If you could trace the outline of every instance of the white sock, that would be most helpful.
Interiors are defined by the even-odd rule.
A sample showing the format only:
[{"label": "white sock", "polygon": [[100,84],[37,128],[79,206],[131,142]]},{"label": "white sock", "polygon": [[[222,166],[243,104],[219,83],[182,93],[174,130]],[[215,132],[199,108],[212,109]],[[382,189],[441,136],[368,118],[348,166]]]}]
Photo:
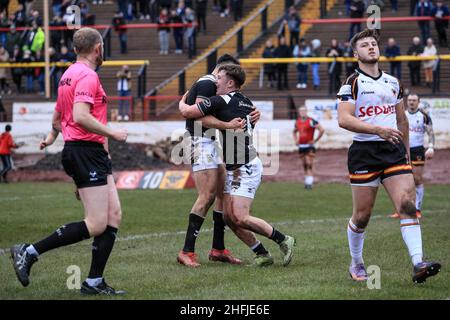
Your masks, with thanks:
[{"label": "white sock", "polygon": [[416,209],[420,211],[421,210],[424,193],[424,185],[422,184],[417,186],[416,187]]},{"label": "white sock", "polygon": [[312,176],[305,176],[305,180],[304,181],[305,185],[313,185],[314,177]]},{"label": "white sock", "polygon": [[350,252],[352,259],[352,265],[364,263],[362,255],[363,251],[363,247],[365,235],[365,230],[357,227],[350,219],[347,230]]},{"label": "white sock", "polygon": [[88,284],[88,285],[93,287],[98,285],[102,282],[103,278],[101,277],[97,278],[87,278],[86,281]]},{"label": "white sock", "polygon": [[422,262],[423,258],[422,241],[421,230],[419,222],[417,219],[401,219],[400,221],[402,237],[408,249],[410,257],[411,257],[413,265],[417,265],[418,263]]},{"label": "white sock", "polygon": [[36,250],[33,245],[29,245],[26,249],[26,251],[30,254],[35,256],[36,257],[40,256],[39,255],[39,254]]}]

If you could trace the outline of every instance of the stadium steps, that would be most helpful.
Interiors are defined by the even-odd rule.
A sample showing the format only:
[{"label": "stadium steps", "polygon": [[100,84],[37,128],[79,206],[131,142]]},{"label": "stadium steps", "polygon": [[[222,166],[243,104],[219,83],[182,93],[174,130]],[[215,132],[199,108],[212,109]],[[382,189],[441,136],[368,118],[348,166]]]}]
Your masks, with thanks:
[{"label": "stadium steps", "polygon": [[[213,50],[217,49],[217,56],[227,53],[233,54],[237,51],[236,42],[237,42],[235,33],[245,21],[254,15],[269,2],[264,1],[245,16],[241,21],[212,43],[198,56],[200,57],[185,69],[185,76],[187,89],[201,76],[207,72],[207,59],[204,58]],[[169,120],[182,119],[177,110],[177,103],[173,101],[168,102],[164,100],[156,102],[156,118],[159,120]],[[284,14],[285,2],[282,0],[275,0],[270,6],[268,10],[268,26],[275,22]],[[172,96],[178,94],[179,84],[178,77],[174,76],[172,80],[158,88],[158,95]],[[244,43],[257,37],[260,31],[260,21],[257,17],[244,28]]]},{"label": "stadium steps", "polygon": [[[281,91],[274,88],[266,88],[266,80],[263,87],[259,88],[259,71],[262,65],[251,68],[247,65],[243,66],[249,70],[250,76],[244,91],[249,97],[255,100],[274,100],[274,119],[285,119],[289,117],[290,98],[292,97],[297,106],[303,104],[306,99],[335,99],[335,94],[328,95],[328,85],[329,81],[327,71],[328,63],[322,63],[320,67],[320,73],[321,85],[319,90],[312,90],[312,75],[311,66],[308,70],[308,89],[296,89],[297,77],[296,66],[293,64],[289,65],[288,78],[290,89]],[[302,25],[302,36],[309,42],[313,39],[320,39],[322,43],[322,55],[324,55],[332,39],[336,38],[342,44],[349,35],[349,24],[345,23],[335,24],[318,24],[310,26]],[[421,34],[416,22],[382,22],[382,35],[381,52],[384,52],[388,38],[395,37],[403,55],[407,53],[413,37]],[[444,61],[441,65],[441,82],[440,86],[442,95],[449,95],[445,88],[450,88],[450,62]],[[392,13],[388,4],[382,12],[382,17],[409,16],[409,2],[399,2],[399,9],[398,13]],[[345,7],[340,1],[329,10],[327,18],[342,18],[345,14]],[[405,88],[409,88],[410,84],[407,62],[403,62],[402,67],[402,81]],[[431,89],[423,86],[413,88],[414,92],[424,95],[432,96]],[[262,57],[262,50],[258,48],[254,52],[242,57]],[[437,48],[439,54],[450,54],[449,48]],[[381,63],[381,69],[389,72],[389,63]],[[436,43],[437,35],[432,22],[432,36]],[[343,66],[341,81],[345,81],[345,67]],[[259,45],[263,45],[265,39],[261,39]],[[271,36],[276,40],[276,33]],[[307,32],[303,33],[305,28],[309,28]],[[424,79],[423,71],[420,79]],[[256,76],[251,75],[256,72]]]}]

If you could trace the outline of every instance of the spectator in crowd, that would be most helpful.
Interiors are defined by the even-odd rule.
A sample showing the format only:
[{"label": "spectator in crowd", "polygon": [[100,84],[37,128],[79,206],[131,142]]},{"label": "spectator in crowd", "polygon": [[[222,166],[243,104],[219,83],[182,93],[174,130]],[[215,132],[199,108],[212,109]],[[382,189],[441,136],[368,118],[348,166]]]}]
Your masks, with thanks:
[{"label": "spectator in crowd", "polygon": [[32,26],[34,24],[32,23],[36,23],[38,26],[42,26],[43,25],[43,21],[38,10],[32,10],[30,16],[27,20],[28,21],[28,25]]},{"label": "spectator in crowd", "polygon": [[130,116],[130,102],[128,98],[131,96],[132,78],[132,74],[127,65],[124,65],[120,71],[118,72],[116,76],[118,80],[117,84],[117,88],[119,96],[122,97],[127,98],[126,100],[119,100],[119,114],[117,119],[120,121],[123,119],[124,121],[128,121]]},{"label": "spectator in crowd", "polygon": [[220,17],[222,17],[223,18],[228,16],[229,12],[227,1],[228,0],[219,0],[220,8]]},{"label": "spectator in crowd", "polygon": [[[358,63],[356,62],[349,61],[344,63],[345,67],[346,74],[346,78],[347,78],[352,74],[354,73],[356,68],[358,67]],[[343,53],[343,57],[348,58],[353,58],[354,56],[354,52],[352,48],[351,49],[350,41],[346,40],[344,43]]]},{"label": "spectator in crowd", "polygon": [[[172,30],[176,48],[175,50],[175,54],[182,54],[184,45],[183,46],[184,28],[182,27],[173,27]],[[171,10],[171,18],[170,16],[171,21],[169,22],[180,24],[184,22],[183,17],[185,12],[185,8],[184,7],[180,8],[180,7],[176,10]]]},{"label": "spectator in crowd", "polygon": [[123,17],[128,20],[130,20],[130,17],[128,17],[128,0],[117,0],[118,7],[118,11],[122,13]]},{"label": "spectator in crowd", "polygon": [[79,1],[78,5],[80,9],[81,19],[81,24],[84,25],[95,25],[96,23],[96,15],[91,13],[89,10],[88,4],[87,4],[86,0],[82,0],[80,1]]},{"label": "spectator in crowd", "polygon": [[[50,33],[51,42],[53,46],[56,50],[60,51],[61,47],[64,37],[64,30],[51,30]],[[50,27],[61,27],[65,26],[65,24],[60,16],[55,16],[50,23],[49,22]]]},{"label": "spectator in crowd", "polygon": [[14,49],[16,46],[20,47],[22,42],[21,34],[16,31],[15,25],[11,25],[9,34],[7,36],[6,45],[6,49],[10,55],[11,57],[13,54]]},{"label": "spectator in crowd", "polygon": [[[288,82],[288,63],[278,63],[277,66],[277,77],[278,83],[277,88],[278,90],[289,89]],[[279,46],[276,48],[275,53],[276,58],[288,58],[292,57],[292,51],[290,47],[286,44],[286,41],[284,37],[280,37],[279,40]]]},{"label": "spectator in crowd", "polygon": [[0,182],[3,178],[3,183],[8,183],[7,174],[12,169],[12,165],[11,150],[19,148],[23,144],[16,144],[13,139],[11,133],[10,133],[12,129],[11,125],[5,125],[5,132],[0,135],[0,158],[2,162],[3,168],[0,172]]},{"label": "spectator in crowd", "polygon": [[[37,67],[33,69],[34,71],[34,75],[33,73],[34,80],[38,80],[39,89],[38,94],[40,95],[44,95],[45,93],[45,68],[43,67]],[[35,52],[35,62],[45,62],[45,59],[42,53],[42,50],[40,50]]]},{"label": "spectator in crowd", "polygon": [[114,29],[118,35],[120,44],[120,50],[121,54],[126,54],[128,53],[127,44],[127,29],[122,27],[126,25],[126,22],[123,16],[123,12],[117,11],[114,16],[113,20],[112,21],[112,25]]},{"label": "spectator in crowd", "polygon": [[[16,86],[17,94],[22,93],[22,89],[21,85],[22,81],[23,69],[19,67],[13,67],[12,69],[11,67],[11,72],[13,81]],[[10,62],[13,63],[18,63],[22,62],[22,54],[19,46],[17,45],[16,45],[13,50],[13,54],[11,55]]]},{"label": "spectator in crowd", "polygon": [[62,10],[61,12],[62,0],[52,0],[51,5],[54,17],[59,16],[61,16]]},{"label": "spectator in crowd", "polygon": [[[0,28],[2,28],[6,29],[10,28],[10,20],[9,20],[7,15],[2,11],[0,11]],[[6,44],[7,39],[8,31],[0,31],[0,45],[5,46]]]},{"label": "spectator in crowd", "polygon": [[[353,0],[351,1],[350,10],[350,18],[363,18],[365,9],[365,5],[363,1],[361,0]],[[361,22],[351,22],[350,24],[349,39],[351,39],[352,38],[354,34],[360,32],[361,30]],[[356,28],[356,32],[355,31],[355,27]]]},{"label": "spectator in crowd", "polygon": [[[188,47],[188,53],[189,59],[192,59],[197,54],[196,43],[196,28],[193,24],[192,26],[186,28],[186,32],[185,35],[187,39]],[[196,19],[194,11],[189,7],[187,7],[185,13],[184,22],[187,23],[192,24],[194,23]]]},{"label": "spectator in crowd", "polygon": [[[415,13],[414,15],[418,17],[430,17],[432,14],[433,7],[432,3],[428,0],[419,0],[419,1],[416,6]],[[422,40],[422,44],[425,45],[426,44],[426,40],[430,37],[430,21],[418,21],[418,24],[421,31]]]},{"label": "spectator in crowd", "polygon": [[391,5],[391,9],[393,13],[396,13],[398,10],[398,0],[390,0]]},{"label": "spectator in crowd", "polygon": [[9,4],[10,0],[0,0],[0,12],[4,12],[5,14],[5,16],[9,16]]},{"label": "spectator in crowd", "polygon": [[[33,93],[34,68],[24,68],[23,75],[25,76],[26,80],[26,92],[29,93]],[[34,58],[31,51],[32,50],[26,49],[23,54],[22,62],[25,63],[29,63],[34,62]]]},{"label": "spectator in crowd", "polygon": [[[7,68],[2,67],[1,69],[0,67],[0,91],[1,89],[0,95],[4,95],[7,91],[10,95],[11,91],[7,82]],[[5,47],[1,46],[0,47],[0,63],[5,63],[9,62],[9,54]]]},{"label": "spectator in crowd", "polygon": [[[276,84],[276,73],[277,69],[276,64],[268,63],[270,64],[265,64],[263,65],[264,71],[264,73],[267,77],[267,82],[268,80],[267,86],[271,88],[274,88]],[[264,58],[275,58],[276,56],[276,49],[271,40],[270,39],[266,41],[266,45],[262,56]]]},{"label": "spectator in crowd", "polygon": [[6,122],[7,116],[6,111],[3,104],[2,97],[0,94],[0,122]]},{"label": "spectator in crowd", "polygon": [[21,4],[20,3],[17,7],[17,9],[14,15],[14,23],[16,27],[25,27],[27,22],[24,6]]},{"label": "spectator in crowd", "polygon": [[[313,84],[314,90],[318,90],[318,89],[320,85],[320,76],[319,71],[320,63],[316,62],[312,64],[312,68]],[[318,39],[313,39],[311,42],[312,53],[311,56],[315,58],[321,57],[321,41]]]},{"label": "spectator in crowd", "polygon": [[150,19],[149,10],[149,0],[140,0],[136,1],[139,3],[139,11],[140,9],[139,15],[139,19],[141,20],[148,19],[146,20]]},{"label": "spectator in crowd", "polygon": [[160,13],[160,15],[158,21],[158,33],[160,45],[160,54],[163,55],[167,55],[169,52],[169,37],[170,27],[165,26],[161,26],[161,25],[168,24],[170,23],[170,19],[167,8],[163,8]]},{"label": "spectator in crowd", "polygon": [[[337,92],[341,85],[340,77],[342,72],[342,63],[340,62],[334,61],[328,64],[328,71],[330,83],[329,88],[329,95],[333,94]],[[338,43],[337,39],[332,39],[330,48],[326,52],[326,56],[332,58],[337,58],[343,56],[343,52]]]},{"label": "spectator in crowd", "polygon": [[206,25],[206,21],[207,7],[208,0],[196,0],[196,4],[197,24],[197,31],[200,32],[203,25],[203,31],[205,34],[207,29]]},{"label": "spectator in crowd", "polygon": [[284,23],[286,25],[287,25],[290,32],[290,43],[291,51],[294,47],[294,46],[299,44],[299,38],[301,22],[301,19],[295,7],[291,6],[290,8],[289,6],[289,11],[285,18]]},{"label": "spectator in crowd", "polygon": [[158,0],[149,0],[149,12],[150,20],[152,23],[156,23],[157,21],[158,16],[159,12],[159,7]]},{"label": "spectator in crowd", "polygon": [[[297,83],[296,88],[299,89],[303,89],[307,88],[308,63],[302,62],[298,63],[297,64]],[[294,57],[302,58],[311,57],[311,48],[307,45],[306,41],[303,37],[301,40],[300,38],[300,43],[294,47],[293,54]]]},{"label": "spectator in crowd", "polygon": [[32,54],[34,54],[38,51],[42,50],[43,47],[45,42],[45,36],[44,32],[40,26],[39,27],[35,21],[34,20],[32,27],[33,28],[30,33],[29,36],[29,43],[30,49]]},{"label": "spectator in crowd", "polygon": [[[388,58],[394,58],[401,55],[400,47],[396,44],[396,42],[394,38],[389,38],[387,47],[385,49],[385,56]],[[401,62],[399,61],[393,61],[391,62],[390,63],[390,73],[391,75],[397,77],[400,81],[401,77]]]},{"label": "spectator in crowd", "polygon": [[[433,69],[436,63],[436,60],[425,60],[427,61],[423,61],[423,66],[425,74],[425,78],[426,86],[431,88],[431,87],[433,80]],[[422,56],[427,57],[429,56],[433,56],[437,55],[437,50],[435,46],[434,45],[432,38],[428,38],[427,43],[424,49]]]},{"label": "spectator in crowd", "polygon": [[[408,64],[410,75],[411,86],[419,86],[421,82],[421,78],[420,73],[421,62],[419,61],[409,61]],[[416,56],[420,56],[423,52],[424,48],[419,37],[414,37],[412,46],[408,49],[407,54],[408,55]]]},{"label": "spectator in crowd", "polygon": [[233,11],[234,21],[239,21],[243,16],[243,0],[230,0],[231,2],[232,9]]},{"label": "spectator in crowd", "polygon": [[435,26],[438,36],[439,44],[440,48],[448,46],[447,35],[447,29],[449,25],[449,20],[445,20],[450,16],[450,11],[447,5],[444,4],[442,0],[438,0],[435,6],[432,11],[432,15],[435,19]]}]

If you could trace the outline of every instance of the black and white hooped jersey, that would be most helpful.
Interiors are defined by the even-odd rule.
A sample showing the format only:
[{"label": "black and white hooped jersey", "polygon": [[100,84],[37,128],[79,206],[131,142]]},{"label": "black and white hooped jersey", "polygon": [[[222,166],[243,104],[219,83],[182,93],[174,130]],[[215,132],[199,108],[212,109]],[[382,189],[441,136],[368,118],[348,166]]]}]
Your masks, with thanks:
[{"label": "black and white hooped jersey", "polygon": [[[355,104],[355,116],[362,121],[374,125],[389,127],[397,129],[396,112],[395,106],[403,100],[403,89],[398,79],[380,70],[380,75],[376,78],[367,74],[358,68],[355,73],[351,75],[341,87],[337,95],[340,101],[345,102],[349,102]],[[353,141],[385,141],[377,135],[360,133],[356,133],[353,137]]]},{"label": "black and white hooped jersey", "polygon": [[419,147],[424,145],[424,136],[426,131],[426,127],[432,125],[432,121],[430,117],[426,112],[420,108],[413,113],[408,110],[405,112],[409,122],[409,140],[410,148]]},{"label": "black and white hooped jersey", "polygon": [[203,116],[209,115],[213,115],[218,119],[225,122],[229,122],[235,118],[241,118],[247,121],[245,130],[222,130],[220,139],[223,147],[223,160],[226,165],[226,170],[234,170],[243,165],[248,163],[257,157],[257,153],[253,143],[253,131],[254,127],[251,123],[249,114],[254,110],[253,104],[250,99],[245,96],[242,93],[234,91],[224,95],[212,97],[197,104],[198,108],[202,112]]},{"label": "black and white hooped jersey", "polygon": [[[207,74],[198,79],[189,91],[186,99],[186,103],[190,105],[194,105],[197,98],[206,99],[216,95],[216,89],[217,91],[216,82],[216,77],[212,74]],[[186,119],[186,128],[191,136],[202,136],[208,128],[201,126],[199,121],[197,121],[194,119]]]}]

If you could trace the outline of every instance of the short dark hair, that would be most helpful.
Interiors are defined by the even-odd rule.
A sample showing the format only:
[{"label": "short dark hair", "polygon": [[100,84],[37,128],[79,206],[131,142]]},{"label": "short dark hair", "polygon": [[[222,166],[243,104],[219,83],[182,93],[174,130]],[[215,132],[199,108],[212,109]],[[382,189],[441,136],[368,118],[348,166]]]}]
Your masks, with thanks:
[{"label": "short dark hair", "polygon": [[90,54],[98,43],[102,43],[103,39],[101,35],[97,30],[92,28],[84,27],[75,32],[73,39],[73,46],[77,54]]},{"label": "short dark hair", "polygon": [[378,31],[376,30],[366,29],[354,35],[350,41],[351,48],[356,51],[356,47],[357,41],[361,40],[361,39],[369,37],[373,37],[377,42],[377,44],[380,44],[380,36]]},{"label": "short dark hair", "polygon": [[418,101],[420,101],[420,96],[415,92],[411,92],[407,95],[407,99],[409,96],[417,96],[418,97]]},{"label": "short dark hair", "polygon": [[9,132],[10,131],[12,130],[11,124],[10,126],[9,124],[5,126],[5,131]]},{"label": "short dark hair", "polygon": [[220,56],[217,61],[217,65],[222,64],[226,64],[224,63],[231,64],[240,65],[240,64],[239,60],[238,60],[231,55],[229,54],[225,54],[221,56]]},{"label": "short dark hair", "polygon": [[240,65],[232,64],[226,64],[222,66],[220,66],[218,71],[221,72],[222,70],[225,71],[226,75],[234,81],[235,81],[236,86],[239,88],[245,83],[246,77],[245,71],[243,69]]}]

